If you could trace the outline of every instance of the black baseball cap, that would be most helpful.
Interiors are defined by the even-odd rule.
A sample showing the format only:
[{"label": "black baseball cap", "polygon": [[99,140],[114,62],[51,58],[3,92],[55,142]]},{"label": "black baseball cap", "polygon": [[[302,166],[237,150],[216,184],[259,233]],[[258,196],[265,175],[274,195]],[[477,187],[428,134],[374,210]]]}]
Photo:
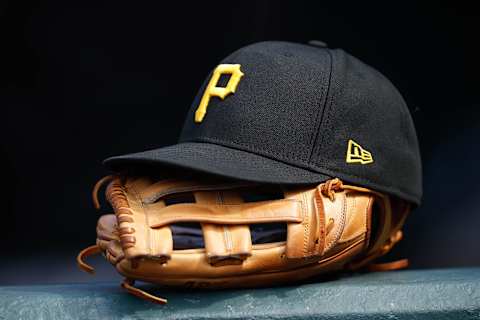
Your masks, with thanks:
[{"label": "black baseball cap", "polygon": [[348,183],[363,186],[393,195],[416,204],[420,203],[422,192],[421,159],[414,125],[405,101],[389,80],[376,70],[340,49],[331,49],[322,43],[300,44],[285,42],[260,42],[239,49],[224,59],[207,77],[188,112],[178,144],[157,149],[108,158],[103,163],[113,171],[122,171],[132,167],[174,167],[254,182],[281,184],[303,184],[318,183],[337,177]]}]

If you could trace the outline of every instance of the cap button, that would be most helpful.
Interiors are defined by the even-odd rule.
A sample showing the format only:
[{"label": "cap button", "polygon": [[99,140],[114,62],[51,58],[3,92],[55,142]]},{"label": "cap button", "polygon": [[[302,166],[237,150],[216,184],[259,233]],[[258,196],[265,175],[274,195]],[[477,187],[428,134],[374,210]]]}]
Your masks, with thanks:
[{"label": "cap button", "polygon": [[327,48],[328,46],[328,44],[324,42],[317,40],[310,40],[308,43],[309,45],[314,46],[321,48]]}]

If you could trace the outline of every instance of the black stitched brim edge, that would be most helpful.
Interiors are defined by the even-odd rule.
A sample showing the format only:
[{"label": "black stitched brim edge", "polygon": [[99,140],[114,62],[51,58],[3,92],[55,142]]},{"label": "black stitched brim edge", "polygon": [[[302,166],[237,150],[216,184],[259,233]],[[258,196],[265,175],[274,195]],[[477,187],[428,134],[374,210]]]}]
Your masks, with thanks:
[{"label": "black stitched brim edge", "polygon": [[106,167],[114,171],[128,170],[129,167],[145,166],[152,169],[156,167],[160,168],[176,167],[219,176],[247,181],[277,184],[306,184],[323,182],[331,178],[330,176],[268,158],[260,155],[215,144],[199,142],[185,142],[174,145],[147,151],[108,158],[103,162]]}]

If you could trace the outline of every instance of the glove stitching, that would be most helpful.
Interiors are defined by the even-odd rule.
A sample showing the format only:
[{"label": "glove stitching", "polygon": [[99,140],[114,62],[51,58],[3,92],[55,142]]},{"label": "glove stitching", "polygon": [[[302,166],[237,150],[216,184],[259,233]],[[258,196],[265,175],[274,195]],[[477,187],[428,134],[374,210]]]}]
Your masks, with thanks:
[{"label": "glove stitching", "polygon": [[[144,203],[136,189],[133,185],[131,186],[130,187],[131,191],[137,201],[139,202],[145,217],[146,226],[150,226],[149,221],[149,216],[147,210],[147,208]],[[151,235],[150,228],[146,227],[146,237],[147,251],[150,256],[153,255],[152,252],[153,251],[151,245]]]},{"label": "glove stitching", "polygon": [[331,249],[336,242],[338,241],[342,234],[345,226],[346,212],[347,208],[347,204],[345,192],[341,194],[342,202],[342,211],[340,216],[339,227],[335,234],[335,235],[329,242],[324,251],[325,252]]},{"label": "glove stitching", "polygon": [[[230,237],[229,227],[225,225],[223,225],[223,234],[225,247],[227,255],[231,255],[232,251],[232,241]],[[217,195],[217,203],[221,204],[221,205],[225,204],[223,193],[223,192],[219,191]]]},{"label": "glove stitching", "polygon": [[300,202],[301,206],[303,222],[304,226],[303,245],[303,255],[304,257],[308,256],[308,247],[309,229],[310,225],[309,224],[308,217],[308,213],[307,213],[303,204],[307,202],[305,193],[302,194],[303,201]]}]

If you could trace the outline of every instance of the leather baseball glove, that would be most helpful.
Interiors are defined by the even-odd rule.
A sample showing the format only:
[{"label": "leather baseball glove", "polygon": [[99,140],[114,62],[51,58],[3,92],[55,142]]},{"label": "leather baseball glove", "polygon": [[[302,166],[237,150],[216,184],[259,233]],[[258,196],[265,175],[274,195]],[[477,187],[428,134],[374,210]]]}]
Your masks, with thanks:
[{"label": "leather baseball glove", "polygon": [[99,208],[97,193],[103,183],[108,182],[106,197],[114,212],[98,219],[96,244],[80,252],[76,261],[83,270],[93,273],[93,269],[83,261],[86,256],[101,252],[125,279],[121,286],[132,294],[159,303],[166,303],[165,299],[154,296],[133,286],[135,280],[168,286],[214,288],[268,286],[295,281],[329,273],[362,269],[385,270],[405,267],[409,261],[402,260],[386,264],[372,264],[373,260],[387,253],[402,237],[401,229],[411,206],[405,201],[364,188],[345,184],[337,178],[318,185],[306,187],[261,185],[236,182],[207,180],[156,180],[148,177],[110,176],[99,181],[93,190],[94,205]]}]

